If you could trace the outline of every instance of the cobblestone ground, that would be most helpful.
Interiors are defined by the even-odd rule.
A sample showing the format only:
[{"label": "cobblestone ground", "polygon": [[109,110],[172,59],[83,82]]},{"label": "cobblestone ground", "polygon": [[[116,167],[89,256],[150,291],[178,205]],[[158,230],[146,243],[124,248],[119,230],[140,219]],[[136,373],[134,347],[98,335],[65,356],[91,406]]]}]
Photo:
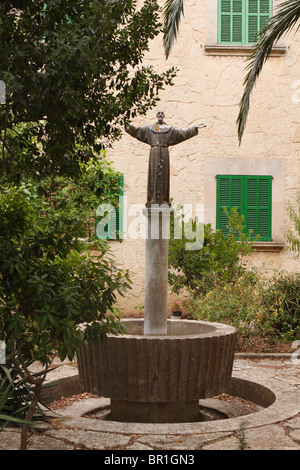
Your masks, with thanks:
[{"label": "cobblestone ground", "polygon": [[[268,408],[237,418],[197,423],[167,424],[159,425],[139,423],[120,423],[93,418],[84,413],[102,404],[104,399],[98,398],[88,398],[58,410],[58,415],[46,426],[42,424],[36,432],[28,437],[28,450],[73,450],[77,449],[94,450],[126,450],[130,451],[141,450],[169,450],[174,451],[183,450],[237,450],[241,448],[247,450],[300,450],[300,363],[291,359],[239,359],[235,361],[233,375],[239,378],[268,385],[271,390],[276,391],[276,402]],[[18,450],[20,441],[20,433],[18,429],[7,428],[0,433],[0,450]]]}]

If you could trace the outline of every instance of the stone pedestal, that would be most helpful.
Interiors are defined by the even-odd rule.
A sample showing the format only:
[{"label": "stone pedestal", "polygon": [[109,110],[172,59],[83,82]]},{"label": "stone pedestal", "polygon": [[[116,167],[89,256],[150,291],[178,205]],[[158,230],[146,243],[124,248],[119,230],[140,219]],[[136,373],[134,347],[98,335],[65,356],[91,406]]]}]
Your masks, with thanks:
[{"label": "stone pedestal", "polygon": [[80,349],[77,354],[79,375],[85,391],[111,399],[111,419],[116,421],[133,422],[151,422],[155,423],[197,421],[199,411],[199,399],[212,397],[227,391],[233,365],[236,337],[236,330],[229,326],[216,323],[167,319],[168,289],[168,251],[171,208],[167,205],[143,209],[146,220],[146,252],[144,320],[134,319],[126,319],[122,321],[126,330],[124,335],[108,335],[95,341],[88,341],[86,346]]},{"label": "stone pedestal", "polygon": [[236,336],[235,328],[222,324],[188,320],[167,320],[167,336],[143,335],[144,325],[142,319],[124,319],[122,322],[126,330],[126,335],[108,335],[105,339],[101,338],[97,341],[88,341],[87,346],[81,348],[77,355],[79,375],[85,391],[111,399],[111,420],[128,422],[184,422],[197,420],[199,411],[199,399],[212,397],[227,392],[233,366]]},{"label": "stone pedestal", "polygon": [[145,287],[144,310],[144,335],[167,335],[167,318],[168,296],[168,247],[170,232],[170,216],[172,212],[172,208],[167,205],[152,205],[151,208],[145,208],[143,212],[146,218],[146,246],[145,269]]}]

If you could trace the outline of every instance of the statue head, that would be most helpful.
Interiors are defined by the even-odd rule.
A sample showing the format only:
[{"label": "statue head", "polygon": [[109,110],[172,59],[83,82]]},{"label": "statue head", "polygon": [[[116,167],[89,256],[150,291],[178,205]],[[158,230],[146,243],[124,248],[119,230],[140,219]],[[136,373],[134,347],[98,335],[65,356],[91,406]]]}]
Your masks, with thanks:
[{"label": "statue head", "polygon": [[161,111],[158,111],[156,115],[158,122],[158,123],[162,124],[164,122],[164,118],[165,116],[164,112],[160,110]]}]

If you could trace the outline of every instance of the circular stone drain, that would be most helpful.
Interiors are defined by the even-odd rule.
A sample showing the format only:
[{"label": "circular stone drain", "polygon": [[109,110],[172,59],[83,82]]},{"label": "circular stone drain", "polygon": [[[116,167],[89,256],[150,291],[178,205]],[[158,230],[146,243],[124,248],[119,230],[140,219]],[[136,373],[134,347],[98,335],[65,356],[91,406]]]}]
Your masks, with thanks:
[{"label": "circular stone drain", "polygon": [[[239,419],[240,417],[252,415],[269,407],[275,402],[276,398],[274,392],[267,387],[261,384],[236,377],[232,377],[229,385],[228,392],[216,397],[199,400],[199,413],[197,418],[190,425],[199,423],[210,422],[232,422],[235,418]],[[99,420],[107,423],[116,421],[112,416],[109,401],[107,401],[101,406],[90,410],[82,415],[83,416]],[[145,425],[152,425],[152,423],[144,422]],[[165,425],[162,422],[160,426]],[[173,421],[171,424],[176,425]],[[121,425],[122,422],[118,421]]]},{"label": "circular stone drain", "polygon": [[[248,401],[235,396],[224,394],[218,397],[207,399],[203,399],[199,401],[199,414],[195,422],[199,422],[219,420],[229,419],[257,412],[263,409],[263,407],[253,402]],[[107,421],[111,421],[111,411],[109,405],[104,405],[100,407],[84,414],[85,417]]]}]

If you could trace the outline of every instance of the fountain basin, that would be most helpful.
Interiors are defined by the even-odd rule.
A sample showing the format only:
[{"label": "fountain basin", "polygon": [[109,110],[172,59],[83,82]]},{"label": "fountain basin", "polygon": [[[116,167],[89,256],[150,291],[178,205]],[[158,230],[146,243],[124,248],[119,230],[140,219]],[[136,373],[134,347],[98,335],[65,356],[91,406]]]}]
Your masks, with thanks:
[{"label": "fountain basin", "polygon": [[143,335],[144,321],[140,319],[123,319],[126,330],[126,335],[109,335],[103,340],[94,341],[78,351],[78,366],[79,376],[85,391],[111,399],[111,415],[113,420],[143,422],[182,422],[198,420],[199,399],[212,397],[227,392],[232,372],[236,340],[236,329],[227,325],[216,323],[185,320],[167,320],[167,335],[163,336]]}]

